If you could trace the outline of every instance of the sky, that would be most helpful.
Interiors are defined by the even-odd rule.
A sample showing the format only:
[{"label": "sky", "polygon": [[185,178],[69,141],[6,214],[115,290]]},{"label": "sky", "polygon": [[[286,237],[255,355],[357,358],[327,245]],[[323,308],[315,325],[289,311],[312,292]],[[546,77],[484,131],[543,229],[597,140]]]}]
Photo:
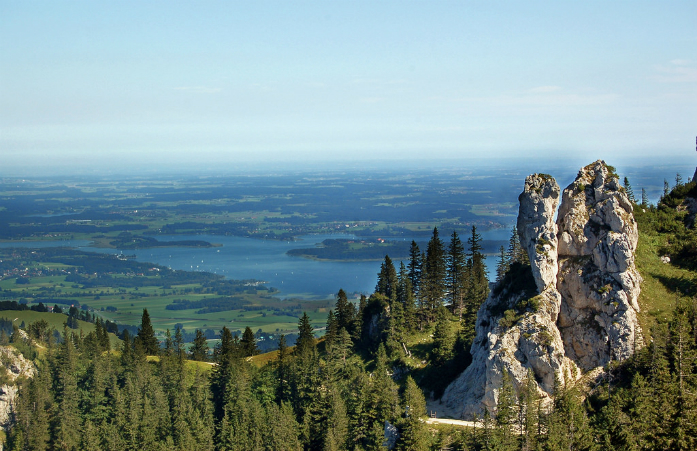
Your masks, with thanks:
[{"label": "sky", "polygon": [[35,171],[126,171],[141,167],[182,168],[222,168],[248,164],[277,165],[390,161],[560,159],[694,159],[697,130],[697,1],[684,1],[326,1],[28,1],[0,0],[0,176]]}]

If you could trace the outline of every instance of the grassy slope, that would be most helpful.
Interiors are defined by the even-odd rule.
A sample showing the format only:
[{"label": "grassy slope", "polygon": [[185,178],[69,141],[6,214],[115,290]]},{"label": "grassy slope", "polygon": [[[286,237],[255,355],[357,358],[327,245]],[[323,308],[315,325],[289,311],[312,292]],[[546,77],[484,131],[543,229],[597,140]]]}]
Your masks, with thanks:
[{"label": "grassy slope", "polygon": [[639,240],[636,255],[635,264],[643,279],[639,301],[641,311],[638,316],[646,341],[650,339],[650,327],[659,318],[667,318],[675,305],[678,298],[692,294],[697,276],[694,272],[661,261],[661,249],[672,235],[657,232],[650,227],[644,226],[650,212],[643,212],[641,207],[636,207],[635,216],[639,225]]},{"label": "grassy slope", "polygon": [[[0,316],[11,320],[19,326],[23,322],[27,325],[42,320],[46,320],[50,327],[54,328],[62,333],[64,324],[67,320],[67,316],[63,314],[29,311],[31,310],[20,311],[10,310],[0,311]],[[95,330],[95,325],[84,321],[78,321],[79,328],[73,331],[77,333],[82,331],[85,335]],[[110,334],[112,348],[120,346],[122,342],[115,335]]]}]

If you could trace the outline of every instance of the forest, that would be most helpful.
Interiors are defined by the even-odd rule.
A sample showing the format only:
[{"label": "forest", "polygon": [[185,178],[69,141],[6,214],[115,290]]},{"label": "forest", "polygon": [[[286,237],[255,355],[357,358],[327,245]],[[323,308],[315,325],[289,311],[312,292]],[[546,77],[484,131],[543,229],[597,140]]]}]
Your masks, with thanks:
[{"label": "forest", "polygon": [[[211,356],[200,329],[190,349],[185,348],[180,328],[158,343],[146,308],[135,337],[126,330],[118,347],[112,347],[105,326],[98,320],[94,331],[82,336],[65,327],[58,341],[27,326],[26,337],[17,329],[0,337],[4,344],[15,344],[33,357],[38,369],[36,376],[22,381],[15,413],[16,424],[8,431],[7,449],[71,449],[350,450],[396,449],[401,450],[694,450],[697,446],[697,304],[693,268],[697,259],[696,237],[688,212],[678,207],[695,188],[695,181],[668,189],[657,205],[634,201],[640,236],[637,264],[645,279],[642,302],[649,307],[644,320],[646,345],[627,360],[610,362],[598,383],[591,386],[571,385],[557,379],[551,405],[542,405],[531,384],[516,391],[505,373],[496,407],[481,418],[471,418],[474,428],[428,424],[428,402],[439,397],[445,386],[467,366],[476,313],[489,290],[476,226],[463,244],[457,233],[443,241],[435,228],[424,252],[413,241],[407,263],[396,268],[388,255],[381,264],[374,293],[354,305],[340,289],[334,307],[327,312],[326,334],[318,341],[306,313],[299,320],[295,347],[289,347],[281,335],[276,352],[260,355],[253,331],[247,327],[240,337],[225,327]],[[528,266],[514,230],[508,248],[501,249],[494,291],[501,283],[516,284],[526,291]],[[664,254],[674,258],[674,264],[659,263]],[[38,347],[33,355],[25,350]]]}]

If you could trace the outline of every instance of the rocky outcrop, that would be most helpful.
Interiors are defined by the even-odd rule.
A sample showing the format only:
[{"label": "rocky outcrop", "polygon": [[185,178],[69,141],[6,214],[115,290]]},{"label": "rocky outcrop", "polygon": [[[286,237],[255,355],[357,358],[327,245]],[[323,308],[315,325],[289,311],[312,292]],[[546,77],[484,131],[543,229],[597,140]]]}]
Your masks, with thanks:
[{"label": "rocky outcrop", "polygon": [[[8,346],[0,346],[0,378],[3,382],[0,386],[0,426],[4,431],[8,431],[12,424],[12,413],[16,400],[18,389],[16,384],[16,380],[21,377],[33,377],[35,373],[35,368],[33,363],[22,356],[15,348]],[[4,446],[0,443],[0,451]]]},{"label": "rocky outcrop", "polygon": [[542,293],[548,286],[555,286],[558,272],[556,253],[557,241],[557,227],[554,218],[560,195],[560,189],[554,178],[545,174],[534,174],[526,178],[523,192],[519,197],[520,205],[517,226],[521,244],[528,254],[538,291]]},{"label": "rocky outcrop", "polygon": [[524,190],[519,197],[520,205],[517,227],[521,243],[530,260],[530,266],[514,264],[505,278],[497,284],[478,312],[475,339],[471,347],[472,363],[446,390],[442,399],[451,411],[459,412],[463,418],[482,414],[484,409],[494,410],[504,370],[510,374],[514,386],[522,387],[530,373],[537,382],[539,394],[545,399],[551,399],[555,377],[559,376],[562,381],[576,381],[582,372],[603,365],[611,359],[623,359],[629,356],[640,343],[640,332],[636,317],[640,278],[633,261],[637,240],[636,224],[632,215],[632,206],[618,183],[617,175],[604,162],[598,161],[581,170],[576,180],[564,191],[557,222],[554,218],[560,196],[560,189],[553,177],[537,173],[526,178]]},{"label": "rocky outcrop", "polygon": [[620,185],[617,177],[604,162],[598,161],[582,169],[574,182],[565,189],[558,219],[560,269],[557,286],[564,300],[558,322],[564,341],[567,355],[586,370],[604,365],[612,359],[622,360],[630,356],[640,343],[641,336],[636,314],[639,310],[638,301],[641,278],[634,265],[634,255],[638,239],[637,226],[633,216],[633,207]]}]

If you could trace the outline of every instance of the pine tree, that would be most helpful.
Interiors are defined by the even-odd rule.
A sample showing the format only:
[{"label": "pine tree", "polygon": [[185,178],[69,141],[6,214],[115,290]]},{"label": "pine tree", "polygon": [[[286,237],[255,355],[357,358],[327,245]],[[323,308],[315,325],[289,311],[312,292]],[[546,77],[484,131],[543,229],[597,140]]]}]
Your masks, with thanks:
[{"label": "pine tree", "polygon": [[649,201],[648,202],[648,197],[645,189],[643,188],[642,187],[641,194],[641,206],[645,208],[648,207]]},{"label": "pine tree", "polygon": [[388,298],[391,302],[396,298],[397,284],[397,274],[393,263],[389,256],[385,255],[384,261],[381,265],[381,269],[378,275],[378,279],[375,292],[382,294]]},{"label": "pine tree", "polygon": [[323,446],[323,451],[340,451],[346,449],[346,444],[348,433],[348,418],[345,404],[337,389],[330,389],[328,396],[326,414],[326,428]]},{"label": "pine tree", "polygon": [[446,291],[446,285],[445,281],[446,269],[445,255],[442,241],[439,239],[438,229],[434,227],[433,235],[428,245],[422,271],[422,278],[420,284],[419,295],[421,299],[421,313],[428,324],[431,323],[435,317],[436,308],[441,305]]},{"label": "pine tree", "polygon": [[209,350],[207,340],[204,334],[200,329],[196,329],[193,345],[190,350],[190,356],[191,360],[200,361],[208,361],[208,354]]},{"label": "pine tree", "polygon": [[636,203],[636,200],[631,186],[629,181],[627,177],[624,177],[624,181],[623,184],[628,198],[632,203]]},{"label": "pine tree", "polygon": [[147,309],[143,309],[143,311],[140,328],[136,338],[143,350],[148,355],[157,355],[159,352],[159,344],[154,332]]},{"label": "pine tree", "polygon": [[451,306],[457,306],[461,312],[465,294],[463,291],[465,287],[465,267],[466,263],[464,247],[457,233],[453,231],[448,249],[447,258],[446,278],[447,284],[448,296]]},{"label": "pine tree", "polygon": [[498,450],[513,450],[517,448],[515,433],[513,429],[516,417],[516,397],[515,392],[510,375],[506,369],[503,369],[502,378],[502,384],[499,390],[496,409],[496,418],[495,416],[496,430],[494,435]]},{"label": "pine tree", "polygon": [[398,388],[395,382],[393,381],[388,369],[388,360],[385,348],[381,342],[376,353],[375,364],[375,370],[369,387],[365,396],[367,396],[366,415],[368,421],[367,440],[368,447],[372,449],[377,448],[382,445],[383,440],[384,422],[387,420],[394,424],[394,419],[397,414],[398,404]]},{"label": "pine tree", "polygon": [[431,352],[431,360],[436,366],[441,366],[448,362],[453,357],[454,338],[450,330],[450,324],[449,317],[451,316],[449,312],[446,308],[441,306],[438,310],[436,322],[433,335],[433,346]]},{"label": "pine tree", "polygon": [[508,255],[508,259],[509,267],[512,263],[517,262],[523,264],[523,265],[530,264],[527,252],[521,245],[519,236],[516,225],[514,225],[511,232],[511,236],[509,240]]},{"label": "pine tree", "polygon": [[352,328],[353,329],[352,338],[354,342],[358,345],[362,344],[361,343],[363,331],[363,317],[367,304],[367,299],[365,295],[361,294],[358,307]]},{"label": "pine tree", "polygon": [[496,281],[497,283],[501,281],[510,267],[508,262],[508,258],[504,246],[501,246],[499,252],[499,259],[497,263],[496,272]]},{"label": "pine tree", "polygon": [[402,307],[403,312],[404,330],[407,332],[413,331],[416,326],[416,309],[414,295],[412,288],[411,281],[403,261],[400,265],[400,270],[398,274],[397,293],[397,301]]},{"label": "pine tree", "polygon": [[228,390],[228,386],[232,381],[232,375],[238,365],[236,361],[237,357],[232,335],[230,331],[226,326],[221,331],[221,341],[214,354],[216,364],[213,369],[211,376],[210,388],[214,406],[214,417],[218,423],[222,421],[225,414],[225,397]]},{"label": "pine tree", "polygon": [[421,390],[416,384],[410,375],[408,376],[405,387],[403,398],[404,413],[399,423],[400,429],[400,437],[397,446],[397,450],[410,451],[425,451],[429,449],[429,433],[425,423],[421,420],[426,414],[426,404],[424,396]]},{"label": "pine tree", "polygon": [[242,337],[240,341],[242,352],[244,357],[248,357],[253,356],[259,354],[259,350],[256,344],[256,339],[253,332],[249,326],[247,326],[244,331]]},{"label": "pine tree", "polygon": [[411,282],[413,292],[417,294],[419,290],[422,273],[422,255],[416,242],[412,240],[410,248],[409,256],[408,271],[409,278]]},{"label": "pine tree", "polygon": [[337,294],[337,300],[335,308],[335,315],[337,322],[338,329],[344,328],[352,335],[353,331],[356,313],[355,307],[348,299],[344,290],[341,288]]},{"label": "pine tree", "polygon": [[276,377],[277,381],[276,388],[276,399],[279,404],[288,400],[290,396],[290,392],[288,384],[289,370],[289,353],[284,334],[281,334],[279,338],[276,368]]},{"label": "pine tree", "polygon": [[76,374],[77,358],[75,346],[66,326],[63,333],[63,343],[56,358],[56,404],[61,414],[54,417],[53,447],[67,450],[78,449],[81,426],[81,421],[79,409],[79,394]]},{"label": "pine tree", "polygon": [[547,437],[545,445],[546,449],[557,450],[565,450],[569,449],[578,450],[591,450],[595,446],[589,421],[584,408],[580,401],[578,391],[574,388],[569,388],[567,384],[563,384],[557,375],[555,382],[553,398],[553,410],[547,419]]},{"label": "pine tree", "polygon": [[489,291],[489,283],[481,243],[482,239],[475,226],[472,226],[472,234],[468,240],[468,256],[466,268],[467,279],[466,284],[465,303],[463,307],[463,313],[464,317],[463,326],[465,336],[467,340],[473,339],[477,312],[480,306],[487,298]]},{"label": "pine tree", "polygon": [[311,352],[314,352],[316,344],[311,324],[308,316],[305,311],[299,322],[298,328],[299,334],[296,341],[295,352],[296,355],[301,356]]},{"label": "pine tree", "polygon": [[330,352],[335,340],[336,340],[338,333],[338,322],[335,318],[334,311],[330,310],[328,314],[326,325],[325,342],[325,346],[328,352]]},{"label": "pine tree", "polygon": [[264,428],[264,442],[266,450],[291,451],[302,451],[303,448],[298,437],[298,425],[290,405],[286,403],[279,405],[272,403],[266,407],[266,423],[267,427]]},{"label": "pine tree", "polygon": [[540,416],[540,403],[541,399],[538,394],[538,387],[533,370],[528,368],[522,391],[519,397],[518,416],[518,429],[521,435],[521,451],[532,451],[538,448],[538,436]]}]

